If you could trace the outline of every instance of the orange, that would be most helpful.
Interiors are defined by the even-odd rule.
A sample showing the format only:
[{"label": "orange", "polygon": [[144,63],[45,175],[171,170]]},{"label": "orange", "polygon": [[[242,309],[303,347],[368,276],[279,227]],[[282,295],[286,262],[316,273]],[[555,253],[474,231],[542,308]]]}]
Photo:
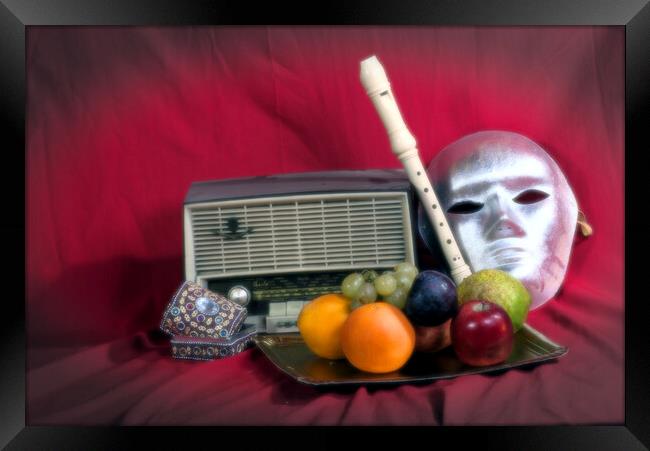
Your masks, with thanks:
[{"label": "orange", "polygon": [[339,359],[344,358],[340,340],[341,329],[350,312],[350,301],[345,297],[339,294],[325,294],[315,299],[304,306],[299,315],[297,322],[298,329],[307,347],[318,356],[330,359]]},{"label": "orange", "polygon": [[386,302],[376,302],[364,305],[352,311],[344,325],[341,334],[341,344],[346,358],[355,367],[363,371],[374,373],[384,373],[397,370],[405,364],[414,352],[415,342],[415,332],[413,327],[402,311],[396,307]]}]

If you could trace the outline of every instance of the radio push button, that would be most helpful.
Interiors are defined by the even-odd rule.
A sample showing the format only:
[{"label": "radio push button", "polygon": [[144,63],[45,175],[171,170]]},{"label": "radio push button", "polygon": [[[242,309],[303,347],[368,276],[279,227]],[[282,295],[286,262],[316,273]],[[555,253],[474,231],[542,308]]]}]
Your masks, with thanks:
[{"label": "radio push button", "polygon": [[239,305],[244,307],[248,305],[251,299],[251,293],[247,288],[243,286],[238,285],[232,287],[228,292],[227,297],[229,300]]},{"label": "radio push button", "polygon": [[285,302],[270,302],[269,305],[269,315],[267,315],[271,317],[286,316],[287,314],[287,303]]},{"label": "radio push button", "polygon": [[286,305],[287,305],[286,310],[286,314],[290,316],[293,315],[297,316],[299,315],[301,311],[303,306],[303,302],[301,301],[288,301]]}]

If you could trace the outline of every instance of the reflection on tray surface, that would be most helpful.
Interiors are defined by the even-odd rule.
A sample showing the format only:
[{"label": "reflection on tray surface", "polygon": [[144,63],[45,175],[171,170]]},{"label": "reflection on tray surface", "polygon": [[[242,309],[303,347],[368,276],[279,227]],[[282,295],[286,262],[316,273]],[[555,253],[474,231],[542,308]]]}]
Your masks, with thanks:
[{"label": "reflection on tray surface", "polygon": [[548,361],[559,357],[567,353],[567,348],[557,345],[527,325],[515,335],[514,349],[507,361],[501,364],[487,367],[472,367],[459,362],[451,346],[433,354],[415,353],[406,365],[398,371],[382,374],[373,374],[357,370],[344,359],[338,360],[329,360],[318,357],[311,353],[298,333],[267,335],[258,335],[255,340],[258,347],[278,368],[300,382],[313,385],[330,385],[382,383],[389,384],[425,381],[456,377],[469,374],[490,373]]}]

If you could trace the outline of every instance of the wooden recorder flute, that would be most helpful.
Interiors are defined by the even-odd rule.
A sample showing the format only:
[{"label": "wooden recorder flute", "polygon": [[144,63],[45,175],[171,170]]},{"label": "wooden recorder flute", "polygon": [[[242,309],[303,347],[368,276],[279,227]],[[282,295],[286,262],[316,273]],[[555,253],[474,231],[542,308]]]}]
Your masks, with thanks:
[{"label": "wooden recorder flute", "polygon": [[406,126],[391,90],[389,82],[383,67],[374,55],[360,62],[360,76],[361,82],[374,105],[387,131],[392,150],[402,162],[409,180],[416,190],[423,207],[429,219],[437,237],[451,272],[451,276],[457,285],[465,278],[471,275],[471,270],[464,260],[426,172],[420,159],[415,139]]}]

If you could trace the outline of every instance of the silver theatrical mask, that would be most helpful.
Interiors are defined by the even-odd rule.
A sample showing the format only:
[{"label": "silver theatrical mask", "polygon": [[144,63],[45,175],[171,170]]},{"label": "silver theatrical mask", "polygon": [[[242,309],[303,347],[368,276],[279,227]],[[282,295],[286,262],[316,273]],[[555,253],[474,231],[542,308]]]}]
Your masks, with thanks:
[{"label": "silver theatrical mask", "polygon": [[[505,271],[521,281],[530,291],[532,299],[531,309],[539,307],[556,294],[565,276],[575,233],[578,211],[575,197],[564,175],[555,161],[536,143],[522,135],[501,131],[485,131],[468,135],[449,145],[436,156],[426,169],[467,262],[474,271],[491,268]],[[420,208],[418,221],[421,235],[431,250],[435,239],[430,223]]]}]

